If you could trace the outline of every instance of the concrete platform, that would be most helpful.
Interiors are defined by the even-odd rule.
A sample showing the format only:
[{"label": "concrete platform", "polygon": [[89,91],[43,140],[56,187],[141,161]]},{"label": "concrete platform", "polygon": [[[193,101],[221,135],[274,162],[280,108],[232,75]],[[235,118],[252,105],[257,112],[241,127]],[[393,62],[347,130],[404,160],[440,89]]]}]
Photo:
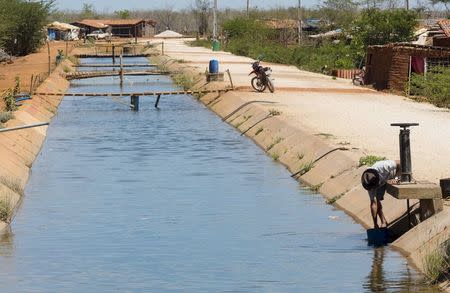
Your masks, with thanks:
[{"label": "concrete platform", "polygon": [[408,184],[396,185],[387,183],[387,187],[386,190],[389,194],[398,199],[431,199],[442,198],[441,189],[439,185],[429,182],[425,181],[423,182],[419,182],[415,184]]}]

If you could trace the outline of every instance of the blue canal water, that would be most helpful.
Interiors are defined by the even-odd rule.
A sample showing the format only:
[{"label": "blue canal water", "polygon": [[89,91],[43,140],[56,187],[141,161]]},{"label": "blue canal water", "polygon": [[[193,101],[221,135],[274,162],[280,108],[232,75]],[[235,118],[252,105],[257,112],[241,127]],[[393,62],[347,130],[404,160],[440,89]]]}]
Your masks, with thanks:
[{"label": "blue canal water", "polygon": [[[374,249],[367,246],[365,231],[342,212],[326,204],[321,196],[310,192],[291,179],[284,167],[273,161],[261,150],[190,96],[162,96],[159,111],[153,107],[155,97],[141,97],[141,112],[129,111],[129,98],[65,97],[48,131],[48,137],[33,167],[23,203],[8,233],[0,237],[0,292],[286,292],[432,292],[420,284],[421,278],[399,253],[388,248]],[[178,89],[167,76],[126,76],[123,92]],[[120,92],[117,76],[73,81],[70,92]],[[146,62],[145,59],[124,59],[130,63]],[[86,63],[110,62],[110,60],[90,60]]]}]

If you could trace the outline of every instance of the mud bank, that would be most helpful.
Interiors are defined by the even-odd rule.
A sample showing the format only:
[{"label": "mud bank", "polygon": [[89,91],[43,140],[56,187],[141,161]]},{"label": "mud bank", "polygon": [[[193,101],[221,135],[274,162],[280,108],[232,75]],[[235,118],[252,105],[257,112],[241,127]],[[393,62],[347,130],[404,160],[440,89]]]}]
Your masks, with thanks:
[{"label": "mud bank", "polygon": [[[327,134],[315,133],[298,123],[298,119],[293,119],[277,111],[277,103],[271,103],[264,101],[263,94],[251,101],[245,100],[242,97],[251,93],[237,90],[221,94],[217,93],[209,94],[198,98],[201,102],[228,123],[255,142],[259,146],[271,157],[285,166],[293,174],[300,173],[295,178],[324,196],[326,202],[344,211],[366,229],[373,225],[369,207],[370,202],[366,192],[360,184],[360,176],[367,166],[359,166],[359,159],[365,155],[362,151],[348,146],[344,142],[340,145],[332,144],[327,141]],[[384,212],[396,239],[391,245],[401,251],[413,265],[424,273],[423,257],[432,251],[450,237],[450,219],[447,208],[408,231],[408,225],[406,221],[406,200],[398,200],[386,194],[383,204]],[[174,73],[175,80],[181,80],[182,85],[196,90],[207,89],[220,89],[230,86],[229,81],[221,82],[207,83],[203,73],[167,56],[152,57],[152,61],[158,63],[161,67]],[[414,209],[418,209],[418,201],[410,201]]]},{"label": "mud bank", "polygon": [[[47,126],[9,132],[1,133],[0,146],[0,180],[0,194],[2,198],[10,202],[11,207],[15,211],[20,204],[33,162],[39,153],[46,137],[47,130]],[[66,79],[62,77],[63,69],[71,69],[71,63],[66,60],[59,66],[52,73],[39,87],[36,91],[47,93],[61,93],[61,95],[55,96],[32,95],[32,99],[23,101],[21,106],[14,113],[14,118],[10,120],[6,123],[5,127],[11,127],[28,124],[50,121],[55,114],[60,103],[65,93],[69,87],[69,83]],[[8,224],[0,221],[0,232],[9,226]]]}]

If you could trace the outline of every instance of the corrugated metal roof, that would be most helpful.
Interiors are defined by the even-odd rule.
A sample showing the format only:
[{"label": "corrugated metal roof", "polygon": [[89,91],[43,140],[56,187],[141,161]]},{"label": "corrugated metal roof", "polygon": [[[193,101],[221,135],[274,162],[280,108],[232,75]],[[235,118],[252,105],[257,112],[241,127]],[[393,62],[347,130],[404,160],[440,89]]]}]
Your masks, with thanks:
[{"label": "corrugated metal roof", "polygon": [[440,27],[444,32],[447,37],[450,37],[450,20],[448,19],[441,19],[443,20],[438,21],[438,23]]},{"label": "corrugated metal roof", "polygon": [[108,25],[113,26],[133,26],[146,21],[142,19],[103,19],[98,21]]},{"label": "corrugated metal roof", "polygon": [[79,24],[92,27],[99,29],[103,29],[108,27],[109,26],[105,24],[100,20],[96,20],[87,19],[83,20],[74,22],[74,24]]}]

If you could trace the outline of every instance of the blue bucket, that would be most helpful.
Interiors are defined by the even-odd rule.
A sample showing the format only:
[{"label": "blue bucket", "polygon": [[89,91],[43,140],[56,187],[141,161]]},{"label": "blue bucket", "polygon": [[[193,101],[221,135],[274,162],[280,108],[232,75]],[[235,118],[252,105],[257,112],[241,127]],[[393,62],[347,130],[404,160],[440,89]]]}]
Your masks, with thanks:
[{"label": "blue bucket", "polygon": [[215,74],[219,73],[219,61],[214,59],[212,60],[210,60],[209,65],[209,72]]},{"label": "blue bucket", "polygon": [[389,241],[389,232],[387,228],[379,228],[377,229],[368,229],[367,231],[368,245],[378,247],[387,245]]}]

